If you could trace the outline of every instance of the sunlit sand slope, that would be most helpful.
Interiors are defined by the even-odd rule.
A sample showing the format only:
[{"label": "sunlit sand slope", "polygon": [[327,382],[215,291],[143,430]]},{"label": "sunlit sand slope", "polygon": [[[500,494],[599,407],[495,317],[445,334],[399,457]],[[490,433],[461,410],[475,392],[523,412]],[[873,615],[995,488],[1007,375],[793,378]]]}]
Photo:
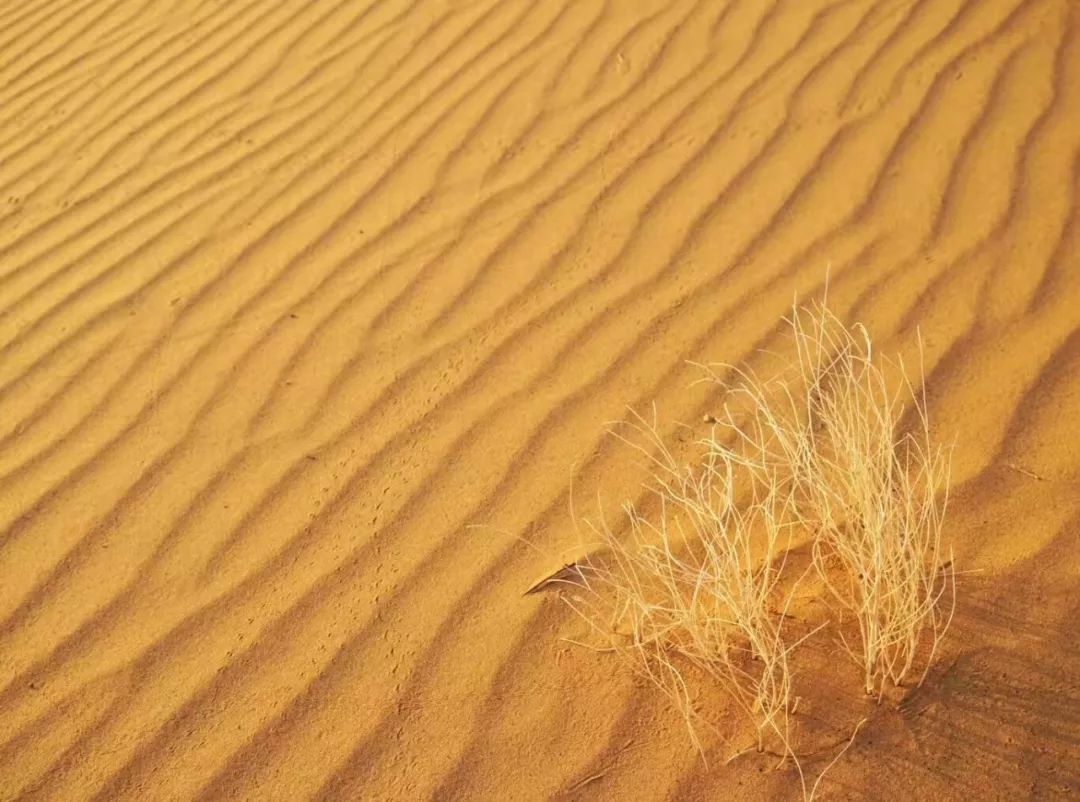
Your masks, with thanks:
[{"label": "sunlit sand slope", "polygon": [[1080,662],[1076,634],[1080,485],[1080,6],[1070,0],[714,0],[686,1],[0,0],[0,798],[56,800],[305,799],[778,799],[795,793],[793,773],[749,757],[724,766],[721,744],[707,767],[692,750],[680,719],[614,659],[565,644],[580,628],[552,594],[520,595],[574,543],[567,492],[629,494],[642,475],[602,434],[603,422],[656,401],[666,421],[699,421],[714,403],[687,360],[743,361],[771,343],[794,295],[828,294],[834,309],[909,356],[921,329],[935,432],[956,445],[949,538],[962,571],[958,614],[938,670],[900,710],[874,713],[823,789],[827,799],[1044,799],[1080,794]]}]

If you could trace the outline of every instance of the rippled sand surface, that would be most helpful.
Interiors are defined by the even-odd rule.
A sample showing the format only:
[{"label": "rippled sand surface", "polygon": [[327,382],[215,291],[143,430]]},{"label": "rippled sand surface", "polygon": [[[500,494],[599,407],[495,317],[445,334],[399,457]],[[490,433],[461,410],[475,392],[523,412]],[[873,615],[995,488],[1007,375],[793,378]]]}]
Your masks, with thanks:
[{"label": "rippled sand surface", "polygon": [[521,596],[575,542],[568,493],[629,495],[642,479],[640,468],[603,435],[603,423],[655,402],[665,421],[700,421],[716,402],[689,361],[741,362],[773,344],[793,297],[828,296],[838,314],[865,323],[884,349],[910,354],[921,331],[935,434],[956,445],[949,529],[961,574],[957,618],[931,679],[900,708],[878,707],[823,786],[823,799],[1061,799],[1080,794],[1080,662],[1076,634],[1080,500],[1080,5],[1070,0],[380,0],[0,0],[0,799],[781,800],[797,795],[795,775],[752,756],[725,764],[717,744],[707,767],[692,749],[679,716],[613,658],[566,644],[582,627],[552,593]]}]

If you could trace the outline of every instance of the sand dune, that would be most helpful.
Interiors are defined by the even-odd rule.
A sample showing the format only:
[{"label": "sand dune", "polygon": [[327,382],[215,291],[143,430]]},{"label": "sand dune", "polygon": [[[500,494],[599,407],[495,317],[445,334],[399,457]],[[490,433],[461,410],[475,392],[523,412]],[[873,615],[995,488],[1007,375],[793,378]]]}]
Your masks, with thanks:
[{"label": "sand dune", "polygon": [[1080,677],[1075,632],[1080,496],[1080,7],[1070,0],[499,1],[187,0],[0,0],[0,799],[794,799],[791,773],[753,759],[703,766],[675,713],[610,657],[567,645],[580,626],[552,594],[520,595],[575,542],[567,492],[627,497],[642,480],[639,468],[603,436],[603,422],[655,401],[667,421],[698,421],[714,401],[687,360],[749,360],[775,340],[792,297],[828,293],[834,309],[908,355],[922,331],[935,432],[956,444],[949,538],[963,570],[957,617],[936,673],[899,711],[879,709],[829,777],[825,799],[1054,799],[1080,794]]}]

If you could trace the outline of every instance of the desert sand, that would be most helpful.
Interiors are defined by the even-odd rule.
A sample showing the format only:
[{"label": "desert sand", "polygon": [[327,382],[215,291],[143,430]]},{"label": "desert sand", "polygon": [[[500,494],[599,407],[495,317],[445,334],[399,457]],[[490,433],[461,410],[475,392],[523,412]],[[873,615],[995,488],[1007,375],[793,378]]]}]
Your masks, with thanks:
[{"label": "desert sand", "polygon": [[934,435],[955,445],[947,537],[959,571],[956,617],[926,683],[898,705],[865,703],[866,724],[822,785],[820,799],[1061,799],[1080,796],[1080,675],[1077,630],[1080,520],[1080,6],[1070,0],[421,0],[171,0],[4,0],[0,6],[0,797],[4,800],[291,800],[798,799],[792,771],[753,753],[728,762],[719,739],[698,756],[671,706],[612,656],[569,644],[583,626],[554,593],[522,593],[560,565],[577,538],[568,500],[632,498],[642,480],[640,466],[605,435],[604,423],[655,403],[674,437],[718,402],[691,362],[746,362],[774,344],[793,298],[823,295],[843,318],[864,323],[884,349],[911,355],[921,333]]}]

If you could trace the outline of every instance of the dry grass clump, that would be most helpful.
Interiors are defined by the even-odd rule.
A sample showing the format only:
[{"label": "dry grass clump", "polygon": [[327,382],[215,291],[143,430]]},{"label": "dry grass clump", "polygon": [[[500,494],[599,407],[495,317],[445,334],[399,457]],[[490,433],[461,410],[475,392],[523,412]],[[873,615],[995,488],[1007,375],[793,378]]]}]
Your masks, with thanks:
[{"label": "dry grass clump", "polygon": [[[835,601],[858,623],[858,641],[850,644],[838,628],[843,647],[863,670],[865,693],[881,696],[889,684],[900,685],[909,680],[925,632],[930,634],[927,668],[952,617],[956,575],[942,548],[941,535],[948,495],[949,459],[947,450],[931,441],[921,362],[915,387],[902,361],[888,363],[874,356],[870,336],[861,324],[848,328],[822,304],[795,309],[788,321],[796,353],[789,372],[766,382],[746,370],[737,370],[738,384],[725,384],[712,369],[709,376],[748,408],[749,423],[737,425],[729,412],[720,425],[735,435],[742,448],[765,459],[791,482],[801,525],[813,534],[814,563]],[[911,422],[906,430],[900,428],[906,414]],[[948,611],[940,604],[947,595]]]},{"label": "dry grass clump", "polygon": [[[677,704],[699,749],[695,726],[705,719],[694,709],[687,673],[693,667],[716,679],[755,725],[759,751],[774,737],[784,755],[796,759],[793,731],[792,653],[816,628],[791,629],[787,613],[807,569],[821,577],[840,644],[862,670],[865,692],[881,695],[888,685],[908,682],[920,657],[927,668],[951,620],[956,577],[940,545],[949,474],[948,452],[931,442],[921,368],[912,382],[902,362],[886,362],[875,355],[863,326],[845,327],[823,304],[795,308],[788,322],[795,353],[782,374],[764,380],[748,369],[710,365],[706,378],[723,390],[722,410],[699,445],[700,460],[681,465],[665,444],[656,424],[638,416],[612,433],[647,458],[653,480],[647,485],[650,513],[625,503],[626,536],[616,535],[603,517],[588,527],[603,548],[579,567],[585,591],[566,598],[609,642]],[[795,570],[788,557],[794,544],[810,543],[811,568]],[[853,620],[858,637],[843,634]]]},{"label": "dry grass clump", "polygon": [[[931,633],[931,648],[924,662],[928,668],[955,609],[955,573],[942,548],[941,535],[948,494],[950,463],[948,451],[932,442],[926,406],[924,376],[920,359],[918,392],[913,386],[901,362],[896,365],[899,378],[892,389],[880,363],[873,360],[871,341],[864,328],[847,329],[822,306],[808,320],[796,314],[791,325],[798,345],[801,375],[812,380],[806,393],[811,419],[822,431],[805,451],[798,478],[813,522],[818,528],[814,554],[821,574],[828,581],[827,558],[834,556],[843,568],[841,583],[828,583],[834,597],[852,613],[859,625],[859,643],[844,646],[864,671],[865,692],[882,694],[888,682],[898,686],[910,678],[923,632]],[[911,411],[911,428],[898,435],[906,408]],[[950,603],[947,612],[939,604],[947,593]]]},{"label": "dry grass clump", "polygon": [[601,517],[598,523],[585,522],[605,549],[606,559],[591,559],[581,569],[582,582],[590,594],[567,597],[571,604],[597,628],[676,704],[687,720],[696,746],[695,722],[708,721],[696,713],[683,670],[689,664],[718,680],[756,725],[759,749],[773,735],[785,751],[791,742],[792,680],[788,654],[801,642],[783,630],[791,588],[780,586],[791,536],[793,497],[769,477],[769,465],[752,463],[721,447],[706,449],[699,465],[680,465],[665,444],[654,423],[636,417],[615,435],[647,457],[654,474],[648,489],[656,514],[645,514],[629,501],[623,506],[629,535],[619,538]]}]

